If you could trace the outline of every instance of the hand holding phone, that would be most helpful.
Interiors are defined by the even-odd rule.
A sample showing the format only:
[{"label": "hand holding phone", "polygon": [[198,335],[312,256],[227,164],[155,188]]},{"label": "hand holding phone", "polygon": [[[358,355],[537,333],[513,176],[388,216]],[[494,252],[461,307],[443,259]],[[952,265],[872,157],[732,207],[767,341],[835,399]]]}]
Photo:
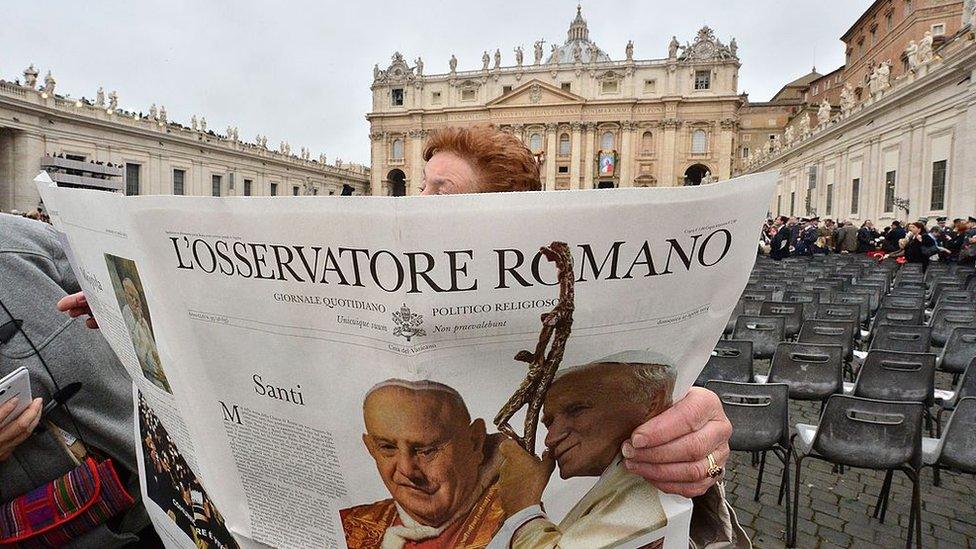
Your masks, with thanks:
[{"label": "hand holding phone", "polygon": [[20,368],[9,375],[0,380],[0,461],[7,459],[14,449],[31,435],[41,418],[42,398],[31,400],[29,377],[26,368]]},{"label": "hand holding phone", "polygon": [[[21,367],[1,379],[0,380],[0,411],[7,411],[6,417],[0,417],[0,429],[8,423],[20,415],[31,403],[31,389],[28,369]],[[15,400],[17,401],[11,409],[7,410],[8,404]]]}]

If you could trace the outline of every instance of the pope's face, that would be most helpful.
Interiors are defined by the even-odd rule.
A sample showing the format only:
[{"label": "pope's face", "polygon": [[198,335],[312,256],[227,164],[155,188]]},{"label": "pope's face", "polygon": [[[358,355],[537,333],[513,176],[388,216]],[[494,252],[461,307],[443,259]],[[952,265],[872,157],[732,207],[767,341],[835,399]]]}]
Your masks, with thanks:
[{"label": "pope's face", "polygon": [[621,445],[630,435],[633,429],[643,422],[648,413],[647,406],[621,397],[618,386],[629,381],[622,375],[609,374],[604,370],[597,369],[590,371],[572,372],[557,379],[553,384],[545,400],[542,420],[548,431],[545,444],[559,466],[560,477],[564,479],[581,476],[599,476],[614,459]]},{"label": "pope's face", "polygon": [[433,155],[424,167],[423,185],[421,195],[448,194],[468,194],[480,192],[477,173],[470,163],[453,153],[442,151]]},{"label": "pope's face", "polygon": [[134,284],[127,278],[123,284],[125,301],[132,313],[138,318],[142,317],[141,299],[140,298]]},{"label": "pope's face", "polygon": [[376,463],[379,474],[393,498],[411,517],[425,525],[438,527],[454,516],[469,499],[476,488],[483,455],[482,450],[485,438],[485,424],[481,419],[469,424],[455,402],[445,393],[431,390],[421,391],[395,386],[388,386],[375,390],[366,401],[364,412],[367,433],[363,437],[368,450]]}]

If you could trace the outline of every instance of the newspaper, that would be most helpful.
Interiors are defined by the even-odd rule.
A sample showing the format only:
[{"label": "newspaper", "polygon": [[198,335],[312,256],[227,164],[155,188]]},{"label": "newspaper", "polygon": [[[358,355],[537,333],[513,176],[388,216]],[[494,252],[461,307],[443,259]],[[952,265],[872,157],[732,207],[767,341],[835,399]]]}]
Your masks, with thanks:
[{"label": "newspaper", "polygon": [[43,172],[36,181],[54,224],[65,235],[76,272],[102,332],[132,377],[142,496],[167,547],[597,547],[687,547],[690,501],[660,492],[623,466],[619,446],[635,426],[659,413],[688,390],[705,364],[748,277],[776,174],[758,174],[702,187],[414,197],[268,198],[141,197],[54,187]]}]

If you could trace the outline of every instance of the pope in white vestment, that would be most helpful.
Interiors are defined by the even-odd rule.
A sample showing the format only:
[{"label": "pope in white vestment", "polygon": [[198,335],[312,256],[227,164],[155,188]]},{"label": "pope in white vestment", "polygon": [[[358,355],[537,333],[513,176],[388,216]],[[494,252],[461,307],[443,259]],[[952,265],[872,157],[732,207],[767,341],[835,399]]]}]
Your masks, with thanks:
[{"label": "pope in white vestment", "polygon": [[[489,545],[489,549],[588,548],[610,547],[662,528],[667,524],[657,488],[625,468],[619,448],[635,427],[666,409],[670,405],[675,373],[673,367],[641,358],[643,353],[623,353],[594,363],[568,369],[558,374],[545,400],[542,422],[547,426],[546,453],[541,460],[531,456],[511,441],[501,447],[506,459],[502,464],[499,484],[503,508],[508,518]],[[600,476],[595,484],[557,525],[543,511],[541,496],[555,463],[559,465],[560,477]]]}]

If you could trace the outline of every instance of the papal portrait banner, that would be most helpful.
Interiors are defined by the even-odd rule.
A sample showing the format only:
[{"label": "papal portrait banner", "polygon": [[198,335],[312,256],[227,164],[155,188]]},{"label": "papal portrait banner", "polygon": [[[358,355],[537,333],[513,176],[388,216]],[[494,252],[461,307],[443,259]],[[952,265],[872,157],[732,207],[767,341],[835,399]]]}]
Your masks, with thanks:
[{"label": "papal portrait banner", "polygon": [[[623,467],[619,448],[633,428],[667,408],[691,387],[719,338],[755,261],[758,237],[776,175],[759,174],[699,187],[406,197],[336,197],[214,198],[159,196],[128,197],[104,192],[56,188],[42,173],[37,184],[103,333],[131,375],[137,412],[136,437],[144,502],[168,547],[451,547],[686,547],[692,505],[685,498],[664,494]],[[541,466],[512,471],[502,451],[554,462],[552,475]]]}]

